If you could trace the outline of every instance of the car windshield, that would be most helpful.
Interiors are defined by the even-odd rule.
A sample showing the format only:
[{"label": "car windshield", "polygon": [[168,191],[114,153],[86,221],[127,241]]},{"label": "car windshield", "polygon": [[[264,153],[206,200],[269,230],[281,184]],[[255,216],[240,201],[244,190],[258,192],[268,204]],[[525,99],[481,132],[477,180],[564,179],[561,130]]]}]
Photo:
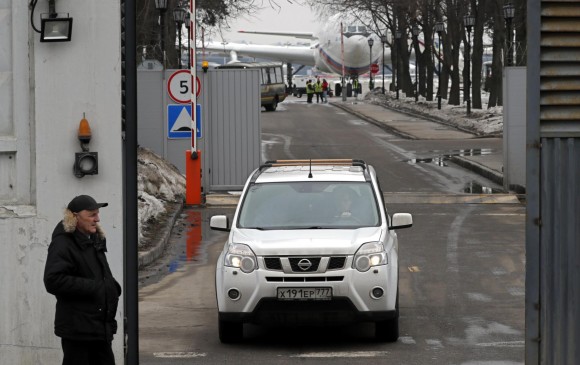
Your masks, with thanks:
[{"label": "car windshield", "polygon": [[255,184],[249,187],[247,194],[243,200],[238,222],[239,228],[268,229],[349,229],[376,226],[380,225],[380,216],[376,199],[370,182],[285,182],[283,183],[269,183]]}]

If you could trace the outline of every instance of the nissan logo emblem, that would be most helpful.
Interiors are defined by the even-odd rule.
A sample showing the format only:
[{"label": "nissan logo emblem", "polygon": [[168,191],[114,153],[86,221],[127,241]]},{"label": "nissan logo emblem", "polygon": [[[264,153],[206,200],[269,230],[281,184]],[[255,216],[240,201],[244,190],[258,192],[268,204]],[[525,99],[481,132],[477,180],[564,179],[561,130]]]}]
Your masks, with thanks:
[{"label": "nissan logo emblem", "polygon": [[298,262],[298,267],[303,271],[307,271],[312,265],[312,263],[307,259],[303,259]]}]

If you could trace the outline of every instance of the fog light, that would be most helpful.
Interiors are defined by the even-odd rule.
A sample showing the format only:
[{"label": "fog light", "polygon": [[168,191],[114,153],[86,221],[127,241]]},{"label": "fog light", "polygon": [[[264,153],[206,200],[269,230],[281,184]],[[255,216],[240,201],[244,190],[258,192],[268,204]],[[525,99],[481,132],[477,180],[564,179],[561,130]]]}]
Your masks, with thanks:
[{"label": "fog light", "polygon": [[384,290],[383,289],[379,287],[376,287],[371,290],[371,296],[373,299],[377,299],[381,298],[384,294]]},{"label": "fog light", "polygon": [[238,300],[241,296],[239,290],[235,289],[229,289],[227,293],[229,298],[232,300]]}]

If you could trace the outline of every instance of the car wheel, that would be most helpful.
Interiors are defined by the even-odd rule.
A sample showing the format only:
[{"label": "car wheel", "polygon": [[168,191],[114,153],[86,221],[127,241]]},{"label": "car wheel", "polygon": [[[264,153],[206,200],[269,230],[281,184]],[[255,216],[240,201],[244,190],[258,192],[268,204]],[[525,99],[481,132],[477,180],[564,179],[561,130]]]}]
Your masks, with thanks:
[{"label": "car wheel", "polygon": [[382,342],[396,342],[399,337],[399,294],[397,289],[397,296],[395,310],[395,317],[391,319],[380,321],[375,322],[375,340]]},{"label": "car wheel", "polygon": [[219,338],[222,343],[235,343],[240,342],[243,338],[243,322],[236,322],[226,321],[219,319],[218,322],[218,326]]}]

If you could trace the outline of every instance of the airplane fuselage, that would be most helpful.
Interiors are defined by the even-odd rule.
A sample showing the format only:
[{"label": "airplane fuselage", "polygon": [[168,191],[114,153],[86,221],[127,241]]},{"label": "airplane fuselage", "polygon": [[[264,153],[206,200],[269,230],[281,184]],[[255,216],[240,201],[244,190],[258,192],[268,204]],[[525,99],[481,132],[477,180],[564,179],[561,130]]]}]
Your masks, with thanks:
[{"label": "airplane fuselage", "polygon": [[[343,75],[351,78],[369,72],[371,63],[379,63],[383,55],[382,44],[378,37],[368,32],[368,28],[356,21],[340,14],[336,14],[330,18],[316,35],[312,33],[290,32],[239,31],[243,33],[289,36],[299,38],[316,40],[311,46],[274,46],[250,44],[239,44],[225,43],[204,45],[209,50],[230,53],[233,59],[236,54],[282,61],[289,64],[294,63],[309,66],[314,66],[317,71]],[[390,49],[385,49],[385,63],[390,57]],[[369,47],[369,41],[372,37],[374,42],[373,47]]]}]

